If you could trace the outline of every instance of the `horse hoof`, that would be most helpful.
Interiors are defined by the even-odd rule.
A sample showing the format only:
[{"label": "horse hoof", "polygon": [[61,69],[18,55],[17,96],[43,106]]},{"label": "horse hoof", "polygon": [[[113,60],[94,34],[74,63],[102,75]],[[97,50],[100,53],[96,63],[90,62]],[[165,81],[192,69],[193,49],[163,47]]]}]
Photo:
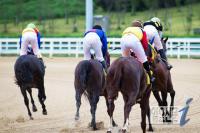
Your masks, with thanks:
[{"label": "horse hoof", "polygon": [[78,121],[80,117],[79,116],[75,116],[75,120]]},{"label": "horse hoof", "polygon": [[43,115],[47,115],[47,111],[43,111]]},{"label": "horse hoof", "polygon": [[151,126],[148,130],[149,132],[153,132],[153,128]]},{"label": "horse hoof", "polygon": [[34,120],[35,119],[31,116],[30,115],[30,120]]},{"label": "horse hoof", "polygon": [[166,120],[166,123],[170,123],[168,124],[172,123],[172,120]]},{"label": "horse hoof", "polygon": [[117,127],[119,126],[115,123],[114,122],[113,127]]},{"label": "horse hoof", "polygon": [[35,112],[37,111],[37,108],[34,106],[33,105],[32,111]]},{"label": "horse hoof", "polygon": [[93,131],[99,130],[95,127],[93,127]]},{"label": "horse hoof", "polygon": [[111,130],[108,130],[107,133],[112,133]]},{"label": "horse hoof", "polygon": [[123,133],[127,133],[126,129],[122,129],[121,132]]}]

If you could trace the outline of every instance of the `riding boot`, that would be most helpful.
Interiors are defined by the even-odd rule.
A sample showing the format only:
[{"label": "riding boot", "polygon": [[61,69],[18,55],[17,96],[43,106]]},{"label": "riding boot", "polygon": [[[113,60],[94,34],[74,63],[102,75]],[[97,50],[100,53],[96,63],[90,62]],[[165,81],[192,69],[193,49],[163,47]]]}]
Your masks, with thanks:
[{"label": "riding boot", "polygon": [[150,78],[150,82],[153,83],[155,81],[155,77],[153,77],[152,73],[150,71],[150,66],[148,61],[147,61],[143,63],[143,65],[146,71]]},{"label": "riding boot", "polygon": [[165,53],[163,49],[161,49],[157,52],[160,54],[162,60],[166,65],[168,70],[169,70],[174,67],[167,62],[167,58]]},{"label": "riding boot", "polygon": [[107,75],[107,65],[105,61],[105,60],[99,63],[103,64],[102,65]]}]

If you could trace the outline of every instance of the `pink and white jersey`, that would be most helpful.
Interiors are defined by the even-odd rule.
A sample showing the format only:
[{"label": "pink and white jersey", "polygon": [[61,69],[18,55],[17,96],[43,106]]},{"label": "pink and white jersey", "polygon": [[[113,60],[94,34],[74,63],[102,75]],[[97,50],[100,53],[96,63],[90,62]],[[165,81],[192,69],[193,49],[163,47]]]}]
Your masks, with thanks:
[{"label": "pink and white jersey", "polygon": [[144,31],[146,32],[148,40],[150,41],[148,42],[151,42],[153,46],[154,46],[158,49],[157,50],[163,49],[163,46],[162,45],[160,36],[156,28],[152,25],[148,25],[144,26]]}]

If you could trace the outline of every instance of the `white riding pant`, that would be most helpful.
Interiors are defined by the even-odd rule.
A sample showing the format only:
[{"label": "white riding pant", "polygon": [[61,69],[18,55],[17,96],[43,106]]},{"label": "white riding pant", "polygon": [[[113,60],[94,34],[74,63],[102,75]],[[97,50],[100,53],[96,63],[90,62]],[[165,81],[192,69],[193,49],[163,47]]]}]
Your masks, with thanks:
[{"label": "white riding pant", "polygon": [[122,56],[125,57],[130,56],[130,50],[134,50],[133,51],[135,54],[139,62],[140,61],[142,63],[146,62],[147,60],[147,56],[145,54],[144,50],[140,41],[136,36],[132,34],[127,34],[129,35],[124,35],[121,39],[121,44]]},{"label": "white riding pant", "polygon": [[20,55],[26,55],[27,53],[28,47],[30,44],[32,48],[34,53],[36,56],[40,55],[38,44],[37,36],[35,32],[25,32],[22,36],[22,41],[21,46]]},{"label": "white riding pant", "polygon": [[90,50],[93,49],[95,53],[96,59],[101,62],[104,61],[104,60],[101,48],[102,48],[102,43],[99,36],[94,32],[90,32],[84,37],[83,42],[84,58],[84,60],[89,60],[91,59],[91,55]]},{"label": "white riding pant", "polygon": [[163,44],[162,46],[161,38],[157,30],[154,26],[150,25],[146,25],[145,27],[144,25],[144,31],[146,32],[148,40],[150,41],[151,40],[154,38],[153,45],[154,46],[158,49],[157,50],[163,49]]}]

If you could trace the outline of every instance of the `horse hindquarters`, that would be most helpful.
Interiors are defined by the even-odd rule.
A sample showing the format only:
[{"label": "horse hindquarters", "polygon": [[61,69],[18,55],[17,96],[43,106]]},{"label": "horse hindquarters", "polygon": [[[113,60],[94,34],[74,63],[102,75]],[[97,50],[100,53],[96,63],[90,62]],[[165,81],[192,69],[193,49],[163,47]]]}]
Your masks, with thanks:
[{"label": "horse hindquarters", "polygon": [[16,81],[17,85],[22,86],[25,88],[28,88],[28,85],[32,83],[31,82],[33,81],[33,75],[31,71],[30,70],[30,64],[29,66],[28,62],[25,62],[20,64],[20,59],[19,61],[20,57],[16,62],[14,69],[15,67],[15,73]]},{"label": "horse hindquarters", "polygon": [[87,75],[89,68],[89,61],[84,60],[86,61],[82,61],[76,66],[75,73],[75,78],[74,82],[75,92],[76,105],[77,111],[76,110],[75,120],[78,120],[79,118],[79,111],[81,104],[81,97],[84,92],[85,96],[87,96],[86,92],[85,92],[87,84]]}]

